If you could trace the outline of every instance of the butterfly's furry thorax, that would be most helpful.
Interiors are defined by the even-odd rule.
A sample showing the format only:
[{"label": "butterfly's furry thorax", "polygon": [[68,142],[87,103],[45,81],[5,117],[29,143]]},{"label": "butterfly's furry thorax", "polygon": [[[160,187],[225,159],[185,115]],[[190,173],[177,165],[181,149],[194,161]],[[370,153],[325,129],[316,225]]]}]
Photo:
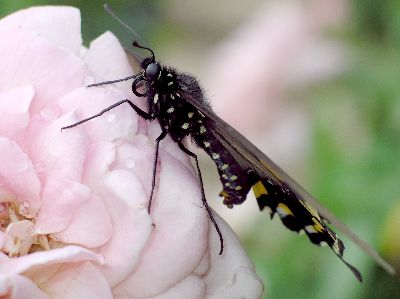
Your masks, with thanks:
[{"label": "butterfly's furry thorax", "polygon": [[235,204],[240,204],[245,200],[248,193],[251,188],[252,183],[248,174],[249,169],[239,164],[231,152],[227,151],[222,140],[218,140],[213,133],[213,122],[184,99],[182,95],[188,96],[200,102],[207,109],[211,109],[209,104],[204,97],[203,92],[196,79],[192,76],[188,74],[178,72],[173,68],[161,66],[159,74],[155,80],[148,83],[147,97],[149,110],[158,121],[162,129],[167,132],[175,142],[181,141],[184,137],[189,136],[197,146],[203,149],[210,157],[214,162],[217,167],[223,188],[220,195],[224,197],[224,203],[231,208]]}]

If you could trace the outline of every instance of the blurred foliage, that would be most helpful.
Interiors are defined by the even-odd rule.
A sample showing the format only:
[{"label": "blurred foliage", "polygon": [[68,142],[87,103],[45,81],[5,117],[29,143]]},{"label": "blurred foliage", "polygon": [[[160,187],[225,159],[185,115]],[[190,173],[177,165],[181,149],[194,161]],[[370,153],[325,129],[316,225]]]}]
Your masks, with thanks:
[{"label": "blurred foliage", "polygon": [[[314,173],[312,193],[333,210],[355,231],[385,254],[387,259],[393,262],[400,272],[399,234],[398,229],[400,214],[398,206],[400,198],[400,159],[400,4],[399,0],[353,0],[349,24],[344,31],[334,33],[353,50],[354,63],[347,73],[337,79],[316,86],[303,95],[305,105],[312,111],[313,137],[313,150],[310,154],[310,173]],[[266,222],[265,217],[256,219],[253,233],[242,236],[242,241],[255,264],[256,268],[266,287],[265,298],[400,298],[400,283],[398,277],[390,277],[374,264],[372,260],[350,245],[351,249],[347,252],[346,259],[359,267],[365,278],[363,285],[358,283],[333,254],[329,255],[328,251],[310,245],[306,238],[298,238],[285,230],[278,221]],[[115,1],[107,1],[119,16],[142,36],[146,43],[151,44],[161,56],[166,56],[165,49],[175,43],[202,44],[201,49],[207,48],[207,41],[211,42],[224,35],[240,21],[245,21],[245,15],[232,21],[219,32],[214,32],[211,24],[182,26],[170,11],[171,6],[178,5],[173,1]],[[132,40],[132,34],[118,24],[102,10],[103,1],[4,1],[0,2],[1,16],[6,15],[16,10],[33,5],[55,4],[72,5],[80,8],[82,13],[82,28],[85,45],[106,30],[112,30],[128,47]],[[191,52],[193,48],[188,47],[178,52],[188,52],[192,60],[206,59],[198,56],[201,51]],[[208,7],[209,15],[214,12]],[[197,14],[196,10],[187,14]],[[352,243],[345,239],[346,244]]]}]

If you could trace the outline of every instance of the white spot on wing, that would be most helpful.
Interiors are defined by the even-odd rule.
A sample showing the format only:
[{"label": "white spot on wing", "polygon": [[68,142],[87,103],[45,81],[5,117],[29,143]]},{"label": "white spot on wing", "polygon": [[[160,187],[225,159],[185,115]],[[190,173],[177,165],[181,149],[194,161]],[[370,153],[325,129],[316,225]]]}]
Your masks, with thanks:
[{"label": "white spot on wing", "polygon": [[212,153],[212,157],[215,161],[216,160],[220,158],[220,155],[217,153]]},{"label": "white spot on wing", "polygon": [[222,170],[224,170],[228,168],[230,166],[228,164],[224,164],[219,168]]},{"label": "white spot on wing", "polygon": [[313,225],[309,225],[305,227],[305,231],[306,231],[311,234],[317,233],[317,231],[314,227]]},{"label": "white spot on wing", "polygon": [[157,103],[159,98],[159,96],[157,92],[154,96],[153,101],[155,103]]}]

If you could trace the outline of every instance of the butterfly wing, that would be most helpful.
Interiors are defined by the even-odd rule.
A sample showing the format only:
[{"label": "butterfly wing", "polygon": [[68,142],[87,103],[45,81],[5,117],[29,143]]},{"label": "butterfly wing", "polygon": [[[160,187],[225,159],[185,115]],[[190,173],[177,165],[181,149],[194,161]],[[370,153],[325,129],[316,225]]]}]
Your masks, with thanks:
[{"label": "butterfly wing", "polygon": [[[344,248],[343,243],[329,227],[325,223],[324,219],[326,219],[351,239],[363,250],[369,255],[373,257],[375,261],[390,273],[394,273],[394,269],[385,261],[384,261],[376,251],[354,233],[342,222],[335,217],[328,209],[324,207],[318,202],[293,179],[260,150],[245,137],[219,117],[206,105],[190,96],[182,92],[181,96],[187,102],[193,106],[207,118],[211,120],[213,124],[211,129],[216,138],[222,141],[228,150],[235,153],[235,155],[248,162],[257,173],[260,178],[259,182],[253,186],[253,190],[258,200],[260,208],[267,206],[272,209],[273,213],[277,212],[281,218],[283,223],[291,230],[299,231],[304,230],[307,234],[313,243],[321,245],[325,242],[332,248],[335,253],[351,270],[360,281],[361,277],[359,271],[343,260],[343,252]],[[272,188],[271,192],[267,191]]]}]

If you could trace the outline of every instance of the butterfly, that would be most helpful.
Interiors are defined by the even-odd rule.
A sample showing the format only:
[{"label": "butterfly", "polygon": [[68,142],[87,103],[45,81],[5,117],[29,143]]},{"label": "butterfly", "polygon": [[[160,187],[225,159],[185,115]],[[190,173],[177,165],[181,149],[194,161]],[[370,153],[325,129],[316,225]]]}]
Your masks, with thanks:
[{"label": "butterfly", "polygon": [[[158,155],[160,143],[168,134],[183,152],[194,159],[200,184],[203,204],[219,236],[221,245],[219,254],[223,253],[223,237],[206,200],[202,178],[197,155],[188,149],[182,141],[188,137],[211,158],[216,165],[222,186],[221,196],[225,205],[231,208],[244,202],[249,192],[254,192],[260,211],[267,211],[272,219],[277,214],[285,227],[300,234],[306,234],[311,242],[319,246],[327,245],[351,271],[361,283],[362,277],[359,271],[343,259],[345,246],[333,230],[329,228],[328,221],[332,223],[348,236],[390,273],[394,272],[393,268],[382,259],[376,251],[358,237],[319,203],[266,155],[246,138],[214,113],[205,97],[199,84],[194,77],[158,62],[152,49],[133,41],[133,46],[148,51],[150,56],[139,60],[141,70],[136,74],[120,79],[92,84],[87,87],[97,87],[132,80],[132,91],[137,97],[147,99],[147,111],[141,109],[135,103],[128,99],[121,100],[94,115],[63,128],[68,129],[98,117],[120,105],[127,104],[140,116],[149,121],[158,121],[162,132],[156,140],[155,159],[153,167],[152,188],[147,212],[151,213],[151,204],[155,186]],[[120,20],[106,6],[107,10],[125,26],[128,26]]]}]

